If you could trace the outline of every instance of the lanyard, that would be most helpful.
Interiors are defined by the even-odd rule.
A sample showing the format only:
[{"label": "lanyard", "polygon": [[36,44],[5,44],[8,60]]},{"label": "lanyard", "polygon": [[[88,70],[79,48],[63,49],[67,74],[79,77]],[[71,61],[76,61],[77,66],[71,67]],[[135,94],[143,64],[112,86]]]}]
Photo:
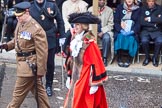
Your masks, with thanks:
[{"label": "lanyard", "polygon": [[103,11],[105,8],[105,7],[101,8],[100,8],[98,12],[99,12],[99,15],[101,15]]}]

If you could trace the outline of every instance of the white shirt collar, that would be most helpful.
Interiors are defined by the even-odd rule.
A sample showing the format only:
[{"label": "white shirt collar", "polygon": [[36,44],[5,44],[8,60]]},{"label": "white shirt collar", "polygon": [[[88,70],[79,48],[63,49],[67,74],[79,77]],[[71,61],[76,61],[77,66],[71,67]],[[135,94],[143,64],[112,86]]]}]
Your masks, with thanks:
[{"label": "white shirt collar", "polygon": [[85,31],[80,32],[82,33],[76,35],[74,39],[72,40],[70,44],[70,48],[72,52],[72,56],[75,57],[77,57],[80,51],[80,50],[82,47],[83,42],[82,39],[83,36]]}]

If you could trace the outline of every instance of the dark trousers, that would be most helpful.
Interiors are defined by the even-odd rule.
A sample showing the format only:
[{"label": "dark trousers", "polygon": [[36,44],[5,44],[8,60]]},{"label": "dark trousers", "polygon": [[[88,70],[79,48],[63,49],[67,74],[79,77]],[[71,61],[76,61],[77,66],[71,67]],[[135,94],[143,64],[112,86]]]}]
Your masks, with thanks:
[{"label": "dark trousers", "polygon": [[47,66],[46,80],[46,87],[52,87],[54,75],[55,65],[55,61],[54,63],[55,59],[55,56],[56,48],[51,48],[53,49],[49,49],[48,52]]},{"label": "dark trousers", "polygon": [[150,58],[149,51],[150,50],[149,45],[150,41],[153,41],[154,43],[154,53],[153,58],[154,56],[157,60],[162,44],[162,37],[160,36],[157,37],[152,39],[151,36],[147,35],[149,36],[142,36],[141,39],[142,46],[143,50],[146,55],[146,58]]},{"label": "dark trousers", "polygon": [[108,57],[108,53],[110,49],[111,39],[109,34],[108,33],[104,33],[103,37],[102,38],[102,57],[107,59]]}]

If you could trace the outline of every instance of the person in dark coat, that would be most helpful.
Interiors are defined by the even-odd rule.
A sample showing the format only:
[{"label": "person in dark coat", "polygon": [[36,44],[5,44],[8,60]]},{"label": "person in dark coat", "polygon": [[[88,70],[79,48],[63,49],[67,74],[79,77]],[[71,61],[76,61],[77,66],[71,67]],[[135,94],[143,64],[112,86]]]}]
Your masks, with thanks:
[{"label": "person in dark coat", "polygon": [[[30,11],[31,14],[34,19],[42,26],[46,33],[48,44],[48,56],[47,65],[46,82],[46,91],[48,96],[52,96],[52,87],[54,74],[55,64],[54,62],[55,58],[55,53],[57,48],[56,47],[56,34],[59,33],[61,38],[63,39],[64,35],[65,35],[65,31],[64,24],[61,14],[58,7],[57,6],[54,2],[55,1],[41,0],[34,0],[34,1],[31,6]],[[55,25],[54,20],[56,20],[56,24]],[[56,25],[57,23],[57,27]]]},{"label": "person in dark coat", "polygon": [[162,23],[162,8],[161,6],[156,4],[156,0],[147,0],[146,2],[147,4],[142,7],[141,10],[141,31],[140,38],[142,45],[143,50],[145,54],[146,54],[145,59],[143,62],[143,66],[144,66],[148,65],[151,60],[151,58],[149,54],[149,42],[152,41],[155,43],[154,48],[154,54],[152,58],[152,62],[155,67],[159,66],[158,65],[158,58],[159,52],[161,48],[162,42],[162,31],[161,33],[162,27],[161,29]]},{"label": "person in dark coat", "polygon": [[[117,6],[114,16],[114,28],[115,32],[114,37],[114,48],[116,55],[117,53],[118,59],[118,65],[121,67],[128,67],[130,64],[131,58],[135,56],[137,52],[138,48],[138,34],[140,30],[140,20],[139,13],[140,15],[140,10],[139,6],[138,6],[134,4],[134,0],[124,0],[124,3]],[[124,52],[128,55],[126,61],[124,61],[123,57],[122,52]]]},{"label": "person in dark coat", "polygon": [[[17,24],[17,20],[15,16],[13,15],[9,15],[7,18],[7,23],[6,32],[5,36],[7,37],[7,42],[10,41],[13,36],[13,33],[15,29]],[[17,4],[23,1],[29,1],[27,0],[4,0],[4,5],[6,9],[6,5],[9,11],[12,7],[13,9],[13,5]]]}]

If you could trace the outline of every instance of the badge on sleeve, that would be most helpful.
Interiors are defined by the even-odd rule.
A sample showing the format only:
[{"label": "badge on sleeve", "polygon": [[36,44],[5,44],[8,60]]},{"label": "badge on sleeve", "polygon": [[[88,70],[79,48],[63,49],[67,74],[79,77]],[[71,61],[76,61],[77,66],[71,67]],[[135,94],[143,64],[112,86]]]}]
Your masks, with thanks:
[{"label": "badge on sleeve", "polygon": [[31,33],[26,31],[22,31],[20,34],[20,38],[27,40],[31,40]]},{"label": "badge on sleeve", "polygon": [[124,10],[122,12],[123,14],[127,14],[125,13],[128,11]]},{"label": "badge on sleeve", "polygon": [[145,11],[145,15],[148,15],[146,16],[150,15],[150,12],[149,11]]}]

